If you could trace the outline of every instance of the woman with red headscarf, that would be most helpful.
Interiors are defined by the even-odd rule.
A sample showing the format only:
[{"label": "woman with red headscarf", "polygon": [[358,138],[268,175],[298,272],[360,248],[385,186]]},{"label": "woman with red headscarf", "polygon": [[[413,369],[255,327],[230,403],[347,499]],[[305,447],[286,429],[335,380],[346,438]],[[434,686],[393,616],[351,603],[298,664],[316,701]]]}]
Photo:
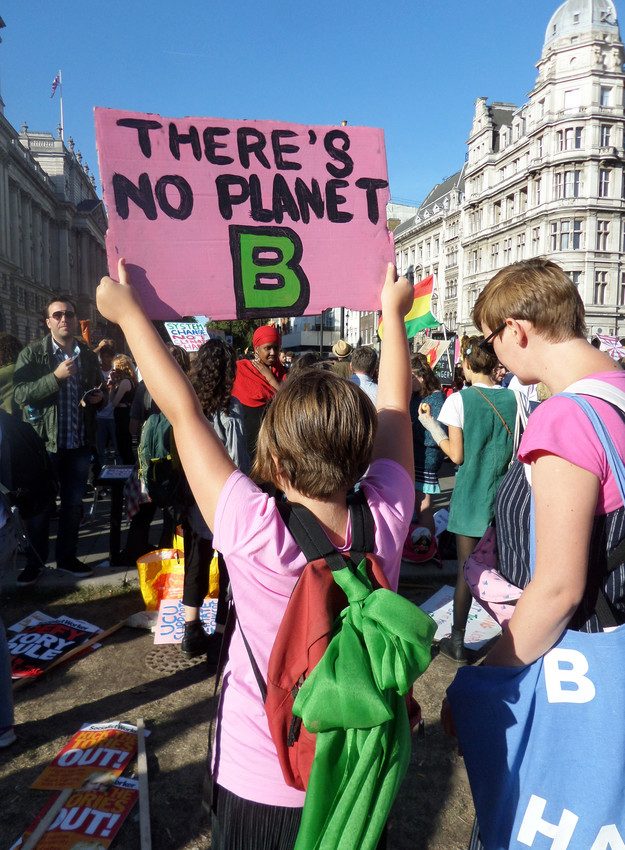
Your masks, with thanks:
[{"label": "woman with red headscarf", "polygon": [[274,326],[265,325],[256,329],[253,336],[254,360],[237,360],[237,370],[232,395],[239,400],[243,408],[243,424],[249,458],[254,459],[258,434],[265,410],[287,373],[285,367],[279,362],[280,342],[280,334]]}]

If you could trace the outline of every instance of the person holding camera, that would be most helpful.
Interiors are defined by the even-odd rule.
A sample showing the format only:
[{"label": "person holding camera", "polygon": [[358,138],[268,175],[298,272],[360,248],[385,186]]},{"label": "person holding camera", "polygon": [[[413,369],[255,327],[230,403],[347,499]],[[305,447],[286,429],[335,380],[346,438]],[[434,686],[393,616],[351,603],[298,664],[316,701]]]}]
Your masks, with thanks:
[{"label": "person holding camera", "polygon": [[[71,299],[59,295],[52,298],[45,310],[44,317],[49,334],[25,347],[18,356],[14,374],[14,397],[17,404],[24,408],[24,417],[43,439],[60,487],[60,510],[55,552],[57,568],[78,577],[91,576],[92,570],[76,558],[82,507],[96,431],[96,411],[104,402],[104,392],[100,389],[102,378],[98,358],[77,334],[78,323],[75,306]],[[50,511],[46,511],[36,533],[35,549],[47,556]],[[39,574],[31,576],[35,581]]]}]

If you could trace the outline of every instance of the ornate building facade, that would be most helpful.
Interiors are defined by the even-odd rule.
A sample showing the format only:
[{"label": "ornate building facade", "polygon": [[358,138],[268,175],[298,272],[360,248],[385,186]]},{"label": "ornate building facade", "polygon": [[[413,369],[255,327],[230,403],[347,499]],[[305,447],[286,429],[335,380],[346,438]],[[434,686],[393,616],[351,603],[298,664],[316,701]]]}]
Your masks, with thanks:
[{"label": "ornate building facade", "polygon": [[25,343],[43,334],[42,311],[51,294],[61,291],[70,294],[75,301],[80,319],[90,319],[94,333],[103,333],[105,324],[95,309],[95,289],[107,266],[104,245],[106,218],[102,204],[96,192],[94,177],[83,164],[71,141],[67,148],[62,139],[47,133],[31,133],[24,124],[19,134],[7,120],[0,99],[0,331],[10,332]]},{"label": "ornate building facade", "polygon": [[536,83],[523,107],[477,99],[465,163],[461,170],[431,192],[414,216],[394,229],[398,267],[402,272],[412,263],[418,275],[434,274],[436,297],[434,312],[452,332],[472,329],[470,312],[481,289],[500,268],[518,260],[544,254],[562,265],[578,288],[586,306],[589,333],[625,333],[625,291],[624,50],[613,0],[566,0],[553,15],[547,27]]}]

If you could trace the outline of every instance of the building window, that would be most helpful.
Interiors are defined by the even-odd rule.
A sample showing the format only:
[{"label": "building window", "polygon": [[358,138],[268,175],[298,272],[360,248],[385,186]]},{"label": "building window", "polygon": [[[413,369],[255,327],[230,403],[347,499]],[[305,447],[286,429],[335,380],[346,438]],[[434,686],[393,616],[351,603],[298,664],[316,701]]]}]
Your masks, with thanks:
[{"label": "building window", "polygon": [[607,86],[600,86],[600,106],[605,107],[611,106],[612,96],[612,88]]},{"label": "building window", "polygon": [[603,124],[600,128],[600,147],[610,147],[611,130],[611,126]]},{"label": "building window", "polygon": [[527,188],[522,188],[519,193],[519,211],[522,215],[522,213],[526,212],[528,203],[527,205],[528,193]]},{"label": "building window", "polygon": [[501,202],[496,202],[493,206],[493,223],[496,224],[501,221]]},{"label": "building window", "polygon": [[515,212],[515,195],[509,195],[506,199],[506,216],[508,219],[514,216]]},{"label": "building window", "polygon": [[564,109],[567,111],[573,111],[578,109],[580,105],[580,89],[573,89],[564,92]]},{"label": "building window", "polygon": [[578,127],[564,129],[557,132],[558,151],[578,149],[582,148],[583,128]]},{"label": "building window", "polygon": [[536,206],[540,205],[541,201],[541,184],[542,182],[540,176],[534,180],[534,190],[535,204]]},{"label": "building window", "polygon": [[593,304],[601,306],[605,304],[607,285],[607,271],[596,271],[595,276],[594,293]]},{"label": "building window", "polygon": [[491,248],[491,267],[494,269],[498,267],[499,261],[499,243],[494,243]]},{"label": "building window", "polygon": [[610,169],[601,168],[599,171],[599,198],[605,198],[609,197]]},{"label": "building window", "polygon": [[532,254],[536,255],[540,253],[540,227],[533,227],[532,230]]},{"label": "building window", "polygon": [[609,221],[610,220],[597,220],[597,230],[596,251],[608,251]]},{"label": "building window", "polygon": [[517,255],[516,257],[517,261],[524,259],[525,255],[526,236],[525,232],[517,235]]},{"label": "building window", "polygon": [[512,261],[512,238],[510,237],[503,241],[503,259],[504,265],[509,265]]},{"label": "building window", "polygon": [[550,228],[551,240],[551,252],[578,250],[582,247],[582,219],[563,219],[565,220],[551,222]]},{"label": "building window", "polygon": [[536,140],[537,152],[537,157],[542,159],[543,155],[543,137],[541,136]]},{"label": "building window", "polygon": [[621,275],[619,291],[619,306],[625,306],[625,272],[621,272]]},{"label": "building window", "polygon": [[557,172],[554,175],[554,182],[555,196],[557,199],[570,198],[577,198],[580,196],[581,174],[581,170],[576,169]]},{"label": "building window", "polygon": [[569,272],[570,279],[578,290],[582,281],[582,272],[578,270],[573,271]]}]

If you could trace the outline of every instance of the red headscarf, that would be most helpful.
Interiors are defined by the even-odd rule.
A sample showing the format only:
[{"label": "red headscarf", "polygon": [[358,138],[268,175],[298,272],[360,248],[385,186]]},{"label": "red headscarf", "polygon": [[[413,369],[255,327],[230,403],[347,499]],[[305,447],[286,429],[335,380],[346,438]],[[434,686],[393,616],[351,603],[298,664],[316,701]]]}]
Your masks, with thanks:
[{"label": "red headscarf", "polygon": [[254,349],[265,344],[269,344],[280,345],[280,335],[278,331],[274,326],[269,325],[265,325],[256,329],[254,333],[252,342]]}]

